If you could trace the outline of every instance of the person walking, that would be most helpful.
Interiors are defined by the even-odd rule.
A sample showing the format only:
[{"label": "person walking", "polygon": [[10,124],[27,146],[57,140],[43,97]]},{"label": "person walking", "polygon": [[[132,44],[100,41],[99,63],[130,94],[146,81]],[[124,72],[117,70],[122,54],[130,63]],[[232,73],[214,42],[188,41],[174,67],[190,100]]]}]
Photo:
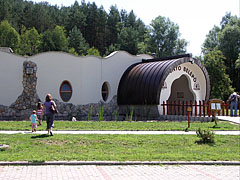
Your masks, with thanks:
[{"label": "person walking", "polygon": [[36,112],[34,109],[30,117],[29,118],[30,122],[31,121],[32,132],[36,132],[38,118],[37,117]]},{"label": "person walking", "polygon": [[240,98],[240,96],[235,92],[233,92],[229,97],[229,99],[227,100],[229,100],[231,104],[230,105],[230,112],[231,110],[230,115],[233,116],[233,108],[235,112],[234,113],[235,118],[237,115],[237,110],[238,102],[238,98]]},{"label": "person walking", "polygon": [[48,134],[51,134],[49,135],[53,136],[52,127],[53,129],[55,115],[54,114],[56,109],[56,105],[54,101],[53,102],[51,94],[47,94],[44,104],[44,112],[46,119],[47,124],[47,128]]},{"label": "person walking", "polygon": [[37,111],[37,115],[39,122],[39,126],[41,126],[43,118],[43,106],[41,102],[39,102],[37,108],[38,108]]}]

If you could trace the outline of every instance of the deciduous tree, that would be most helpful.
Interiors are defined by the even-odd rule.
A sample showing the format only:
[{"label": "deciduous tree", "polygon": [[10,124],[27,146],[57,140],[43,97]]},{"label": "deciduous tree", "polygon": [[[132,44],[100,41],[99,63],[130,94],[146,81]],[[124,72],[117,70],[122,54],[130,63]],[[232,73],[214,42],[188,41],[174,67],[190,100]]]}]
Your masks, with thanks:
[{"label": "deciduous tree", "polygon": [[233,91],[233,89],[231,85],[231,81],[229,77],[230,76],[226,74],[226,67],[224,63],[225,59],[225,58],[221,51],[217,50],[215,50],[208,52],[204,57],[204,64],[207,69],[210,78],[211,86],[211,98],[216,98],[226,100],[231,92]]},{"label": "deciduous tree", "polygon": [[20,37],[18,33],[8,22],[8,21],[5,20],[1,22],[0,27],[0,46],[5,47],[9,47],[13,49],[14,50],[16,50],[18,48],[20,41]]},{"label": "deciduous tree", "polygon": [[179,52],[183,52],[187,51],[185,50],[187,43],[184,39],[180,39],[179,27],[168,18],[162,17],[163,16],[159,16],[153,20],[150,25],[151,25],[149,48],[152,52],[157,54],[156,55],[157,57],[161,57],[173,55],[177,55]]}]

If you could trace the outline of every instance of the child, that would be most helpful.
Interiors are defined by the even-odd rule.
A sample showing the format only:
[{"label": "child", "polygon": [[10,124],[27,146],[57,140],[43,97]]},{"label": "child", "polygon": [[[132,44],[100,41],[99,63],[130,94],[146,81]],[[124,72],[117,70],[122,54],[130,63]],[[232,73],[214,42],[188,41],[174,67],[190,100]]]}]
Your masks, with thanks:
[{"label": "child", "polygon": [[41,126],[43,117],[43,106],[41,102],[39,102],[37,108],[38,108],[37,112],[37,116],[39,121],[39,126]]},{"label": "child", "polygon": [[37,111],[33,110],[32,114],[29,118],[30,121],[31,119],[32,132],[36,132],[38,118],[37,117],[36,112]]}]

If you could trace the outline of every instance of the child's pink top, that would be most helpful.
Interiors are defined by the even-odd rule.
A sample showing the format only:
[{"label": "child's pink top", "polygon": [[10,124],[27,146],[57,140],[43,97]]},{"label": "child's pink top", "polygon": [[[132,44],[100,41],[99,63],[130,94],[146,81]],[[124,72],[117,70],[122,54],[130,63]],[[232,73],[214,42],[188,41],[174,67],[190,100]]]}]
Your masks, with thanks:
[{"label": "child's pink top", "polygon": [[42,115],[42,111],[44,111],[42,109],[38,109],[37,111],[37,115]]}]

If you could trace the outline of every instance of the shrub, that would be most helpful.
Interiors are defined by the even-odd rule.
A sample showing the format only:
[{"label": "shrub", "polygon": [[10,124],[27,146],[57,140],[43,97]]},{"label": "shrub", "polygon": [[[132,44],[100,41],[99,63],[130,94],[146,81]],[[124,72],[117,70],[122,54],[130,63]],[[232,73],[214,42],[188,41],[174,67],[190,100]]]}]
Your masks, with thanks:
[{"label": "shrub", "polygon": [[214,143],[214,134],[215,136],[214,132],[213,132],[209,130],[201,130],[200,128],[196,131],[197,137],[201,138],[199,139],[201,140],[197,141],[197,143],[201,143],[206,144]]}]

